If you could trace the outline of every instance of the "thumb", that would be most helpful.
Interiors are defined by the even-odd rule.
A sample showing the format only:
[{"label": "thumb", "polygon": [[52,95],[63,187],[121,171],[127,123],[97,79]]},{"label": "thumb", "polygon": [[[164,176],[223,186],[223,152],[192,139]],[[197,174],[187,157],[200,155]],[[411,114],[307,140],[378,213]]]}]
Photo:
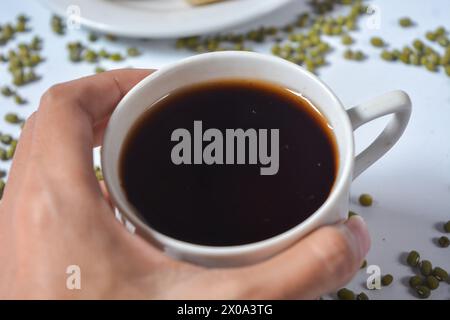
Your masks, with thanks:
[{"label": "thumb", "polygon": [[315,231],[284,252],[266,261],[256,265],[234,270],[246,288],[244,295],[258,299],[314,299],[325,293],[328,293],[347,283],[359,269],[364,258],[370,248],[370,239],[366,225],[361,216],[353,216],[343,224],[323,227]]}]

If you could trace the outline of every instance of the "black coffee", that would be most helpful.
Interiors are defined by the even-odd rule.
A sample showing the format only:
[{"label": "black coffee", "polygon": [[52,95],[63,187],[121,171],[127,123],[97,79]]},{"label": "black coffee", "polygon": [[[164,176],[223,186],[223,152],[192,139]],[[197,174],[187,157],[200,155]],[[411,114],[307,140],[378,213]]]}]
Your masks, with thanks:
[{"label": "black coffee", "polygon": [[[233,79],[201,84],[180,89],[163,98],[140,118],[128,135],[121,153],[120,172],[122,184],[128,199],[144,221],[156,230],[173,238],[197,244],[216,246],[242,245],[270,238],[290,229],[305,220],[321,206],[327,198],[335,180],[337,167],[337,154],[333,132],[325,119],[308,100],[287,89],[265,82]],[[237,137],[240,133],[243,138],[244,144],[239,145]],[[215,133],[214,138],[207,137],[207,132]]]}]

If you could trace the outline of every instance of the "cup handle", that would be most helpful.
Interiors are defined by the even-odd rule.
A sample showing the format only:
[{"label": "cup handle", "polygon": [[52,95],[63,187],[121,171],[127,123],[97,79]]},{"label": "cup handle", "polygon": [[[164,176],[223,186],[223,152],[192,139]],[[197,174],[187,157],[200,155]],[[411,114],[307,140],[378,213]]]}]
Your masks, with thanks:
[{"label": "cup handle", "polygon": [[352,108],[347,111],[349,117],[354,131],[363,125],[373,120],[392,113],[393,117],[379,136],[375,139],[373,143],[358,155],[356,155],[353,179],[357,178],[364,171],[377,161],[392,148],[402,135],[405,130],[410,118],[412,109],[411,106],[411,101],[408,95],[402,91],[393,91]]}]

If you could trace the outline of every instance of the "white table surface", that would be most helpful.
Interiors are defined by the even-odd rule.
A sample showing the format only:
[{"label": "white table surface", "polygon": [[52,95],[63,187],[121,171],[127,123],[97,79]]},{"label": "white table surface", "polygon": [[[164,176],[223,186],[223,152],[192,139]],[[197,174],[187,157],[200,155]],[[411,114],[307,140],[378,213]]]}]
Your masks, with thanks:
[{"label": "white table surface", "polygon": [[[346,105],[351,106],[382,93],[396,89],[402,89],[409,93],[413,102],[413,115],[406,133],[392,151],[357,179],[352,186],[351,208],[365,218],[370,228],[373,244],[367,259],[369,263],[379,265],[383,273],[392,273],[395,278],[394,284],[379,291],[365,290],[366,274],[361,270],[348,287],[358,292],[365,291],[371,299],[409,299],[414,298],[404,281],[414,272],[401,261],[405,252],[415,248],[435,264],[450,270],[450,248],[444,249],[437,246],[434,241],[442,235],[438,223],[450,220],[450,79],[442,72],[434,74],[415,67],[386,63],[378,57],[379,50],[372,48],[369,43],[370,36],[380,35],[389,42],[401,47],[427,31],[443,25],[450,31],[450,0],[373,0],[381,10],[381,29],[372,31],[364,27],[353,35],[357,40],[356,48],[361,48],[371,56],[366,63],[349,62],[342,59],[342,45],[330,57],[331,65],[320,70],[319,76],[332,88]],[[86,30],[71,30],[64,38],[50,32],[49,21],[51,13],[36,0],[5,1],[1,0],[3,7],[0,11],[0,23],[11,21],[21,12],[25,12],[32,17],[31,24],[33,31],[8,44],[7,48],[36,34],[44,38],[44,46],[42,54],[47,60],[36,69],[43,79],[19,90],[30,102],[25,106],[16,106],[11,100],[0,96],[0,117],[12,110],[26,117],[37,108],[40,96],[52,84],[73,79],[92,73],[95,66],[86,63],[72,64],[68,62],[65,46],[69,39],[86,41]],[[143,52],[142,56],[128,59],[120,63],[105,63],[101,65],[107,68],[132,67],[157,68],[193,54],[189,52],[174,50],[174,40],[152,40],[144,42],[136,40],[122,39],[114,43],[108,42],[108,47],[124,52],[129,45],[138,46]],[[267,17],[248,26],[281,24],[305,9],[304,1],[299,0]],[[386,121],[382,119],[357,130],[356,141],[358,150],[367,145],[379,133]],[[368,192],[375,197],[375,205],[370,208],[360,208],[356,201],[358,194]],[[398,27],[397,20],[403,16],[410,16],[418,23],[417,27],[406,30]],[[431,294],[433,299],[450,299],[450,285],[445,284]],[[19,135],[19,129],[0,120],[0,131]],[[0,86],[11,81],[3,63],[0,67]],[[268,45],[262,45],[254,49],[268,53]],[[100,40],[92,46],[99,48],[107,43]],[[10,163],[0,163],[0,168],[7,168]]]}]

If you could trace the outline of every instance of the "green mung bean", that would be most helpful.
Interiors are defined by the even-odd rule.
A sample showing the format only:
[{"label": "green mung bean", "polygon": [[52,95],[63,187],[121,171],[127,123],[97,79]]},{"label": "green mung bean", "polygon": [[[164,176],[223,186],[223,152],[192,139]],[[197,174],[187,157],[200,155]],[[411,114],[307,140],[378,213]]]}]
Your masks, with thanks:
[{"label": "green mung bean", "polygon": [[121,61],[123,60],[123,56],[119,53],[112,53],[109,57],[110,60],[115,61]]},{"label": "green mung bean", "polygon": [[431,274],[433,270],[432,263],[428,260],[423,260],[420,262],[420,266],[419,266],[421,274],[425,276],[427,276]]},{"label": "green mung bean", "polygon": [[427,32],[426,35],[426,37],[428,40],[433,42],[436,41],[437,37],[437,35],[433,32]]},{"label": "green mung bean", "polygon": [[362,292],[356,296],[356,300],[369,300],[369,297],[363,292]]},{"label": "green mung bean", "polygon": [[373,46],[376,47],[380,48],[385,46],[385,43],[383,39],[379,37],[372,37],[370,41]]},{"label": "green mung bean", "polygon": [[14,93],[14,92],[10,87],[6,86],[4,86],[3,88],[2,86],[1,92],[3,96],[8,97],[12,96]]},{"label": "green mung bean", "polygon": [[406,28],[410,27],[414,25],[413,21],[408,17],[404,17],[399,20],[399,23],[401,27]]},{"label": "green mung bean", "polygon": [[94,33],[91,32],[90,34],[89,32],[88,39],[90,42],[94,42],[98,40],[98,36]]},{"label": "green mung bean", "polygon": [[341,300],[355,300],[355,296],[354,292],[346,288],[341,288],[337,293],[338,298]]},{"label": "green mung bean", "polygon": [[42,49],[42,39],[40,37],[36,36],[34,36],[30,44],[30,49],[35,50],[33,51],[38,51]]},{"label": "green mung bean", "polygon": [[420,52],[423,51],[423,50],[425,46],[423,42],[424,41],[422,41],[418,39],[416,39],[415,41],[414,39],[413,46],[416,50]]},{"label": "green mung bean", "polygon": [[413,65],[419,66],[420,64],[420,59],[419,55],[418,55],[414,53],[410,55],[410,63]]},{"label": "green mung bean", "polygon": [[373,199],[371,195],[367,194],[361,194],[359,198],[359,203],[363,206],[367,207],[372,205],[373,203]]},{"label": "green mung bean", "polygon": [[51,18],[51,27],[54,33],[61,35],[65,34],[65,25],[61,17],[54,15]]},{"label": "green mung bean", "polygon": [[423,284],[423,280],[422,277],[415,275],[417,276],[412,276],[409,280],[409,285],[414,289]]},{"label": "green mung bean", "polygon": [[365,54],[361,51],[356,51],[354,56],[354,60],[359,61],[361,61],[365,59],[366,58]]},{"label": "green mung bean", "polygon": [[271,49],[272,53],[273,54],[277,56],[281,53],[281,48],[279,44],[275,44]]},{"label": "green mung bean", "polygon": [[101,73],[106,71],[103,67],[97,66],[95,69],[95,73]]},{"label": "green mung bean", "polygon": [[307,70],[313,73],[315,72],[316,67],[313,61],[309,59],[306,59],[304,63],[305,66]]},{"label": "green mung bean", "polygon": [[351,218],[353,216],[357,216],[358,214],[352,211],[349,211],[348,216],[348,218]]},{"label": "green mung bean", "polygon": [[432,72],[436,72],[438,71],[437,66],[437,65],[430,61],[427,61],[426,65],[425,63],[425,66],[427,70]]},{"label": "green mung bean", "polygon": [[127,52],[128,56],[135,57],[140,55],[140,52],[138,48],[134,47],[131,47],[127,49]]},{"label": "green mung bean", "polygon": [[390,52],[386,50],[385,50],[381,53],[381,57],[383,60],[390,61],[395,61],[396,59],[396,57]]},{"label": "green mung bean", "polygon": [[450,45],[450,40],[448,38],[444,37],[440,37],[437,41],[440,46],[445,47],[446,47]]},{"label": "green mung bean", "polygon": [[18,22],[28,22],[29,18],[24,14],[19,14],[16,19],[17,19]]},{"label": "green mung bean", "polygon": [[385,275],[381,278],[381,284],[384,286],[389,286],[393,281],[393,276],[389,274]]},{"label": "green mung bean", "polygon": [[342,36],[341,40],[342,44],[343,44],[347,46],[353,44],[354,42],[353,38],[350,35],[346,34],[343,36]]},{"label": "green mung bean", "polygon": [[17,145],[13,144],[7,149],[6,154],[6,156],[8,160],[11,160],[14,156],[16,148],[16,146]]},{"label": "green mung bean", "polygon": [[438,240],[439,245],[443,248],[445,248],[449,247],[450,243],[450,239],[449,238],[445,236],[441,236]]},{"label": "green mung bean", "polygon": [[2,198],[5,186],[5,183],[3,179],[0,179],[0,199]]},{"label": "green mung bean", "polygon": [[103,174],[101,168],[99,166],[95,166],[94,170],[95,172],[96,177],[98,181],[102,181],[103,179]]},{"label": "green mung bean", "polygon": [[429,288],[425,286],[421,285],[416,287],[416,292],[419,298],[424,299],[428,298],[430,296],[431,292]]},{"label": "green mung bean", "polygon": [[19,95],[17,94],[14,95],[14,100],[16,104],[21,105],[25,104],[26,102],[26,100]]},{"label": "green mung bean", "polygon": [[449,277],[447,271],[439,267],[435,267],[432,272],[432,275],[438,279],[440,281],[447,281]]},{"label": "green mung bean", "polygon": [[107,41],[111,41],[113,42],[117,40],[117,36],[116,36],[112,34],[106,34],[105,37],[105,39],[109,40]]},{"label": "green mung bean", "polygon": [[392,56],[393,55],[395,59],[399,59],[401,55],[402,54],[400,50],[396,49],[395,48],[392,52]]},{"label": "green mung bean", "polygon": [[344,51],[344,53],[343,57],[348,60],[352,60],[354,58],[354,54],[353,51],[348,49],[349,50]]},{"label": "green mung bean", "polygon": [[102,58],[109,58],[110,54],[104,49],[102,49],[98,52],[98,56]]},{"label": "green mung bean", "polygon": [[411,59],[409,58],[411,58],[410,54],[403,53],[400,57],[400,61],[401,61],[406,64],[411,64]]},{"label": "green mung bean", "polygon": [[7,113],[4,117],[5,121],[8,123],[13,124],[17,124],[21,122],[21,120],[17,114],[13,113]]},{"label": "green mung bean", "polygon": [[27,30],[26,22],[18,21],[20,22],[17,22],[15,29],[15,31],[20,33],[22,32],[26,32]]},{"label": "green mung bean", "polygon": [[413,250],[408,254],[407,259],[407,264],[413,267],[416,267],[419,263],[420,259],[420,255],[417,251]]},{"label": "green mung bean", "polygon": [[435,277],[431,275],[430,275],[428,276],[427,276],[425,281],[426,285],[429,289],[434,290],[438,288],[439,286],[439,280]]},{"label": "green mung bean", "polygon": [[4,161],[8,160],[7,155],[7,153],[5,149],[4,148],[0,148],[0,160]]},{"label": "green mung bean", "polygon": [[362,263],[360,267],[360,269],[363,269],[367,267],[367,260],[365,259]]},{"label": "green mung bean", "polygon": [[3,144],[10,145],[13,139],[11,135],[6,134],[2,134],[1,136],[0,134],[0,140]]},{"label": "green mung bean", "polygon": [[446,30],[445,28],[441,26],[442,27],[438,27],[435,31],[435,34],[438,36],[442,36],[446,34]]},{"label": "green mung bean", "polygon": [[450,233],[450,220],[448,221],[444,224],[444,228],[445,232]]},{"label": "green mung bean", "polygon": [[86,49],[88,50],[85,50],[83,57],[85,61],[90,62],[88,63],[93,63],[97,62],[98,56],[96,52],[90,49]]}]

